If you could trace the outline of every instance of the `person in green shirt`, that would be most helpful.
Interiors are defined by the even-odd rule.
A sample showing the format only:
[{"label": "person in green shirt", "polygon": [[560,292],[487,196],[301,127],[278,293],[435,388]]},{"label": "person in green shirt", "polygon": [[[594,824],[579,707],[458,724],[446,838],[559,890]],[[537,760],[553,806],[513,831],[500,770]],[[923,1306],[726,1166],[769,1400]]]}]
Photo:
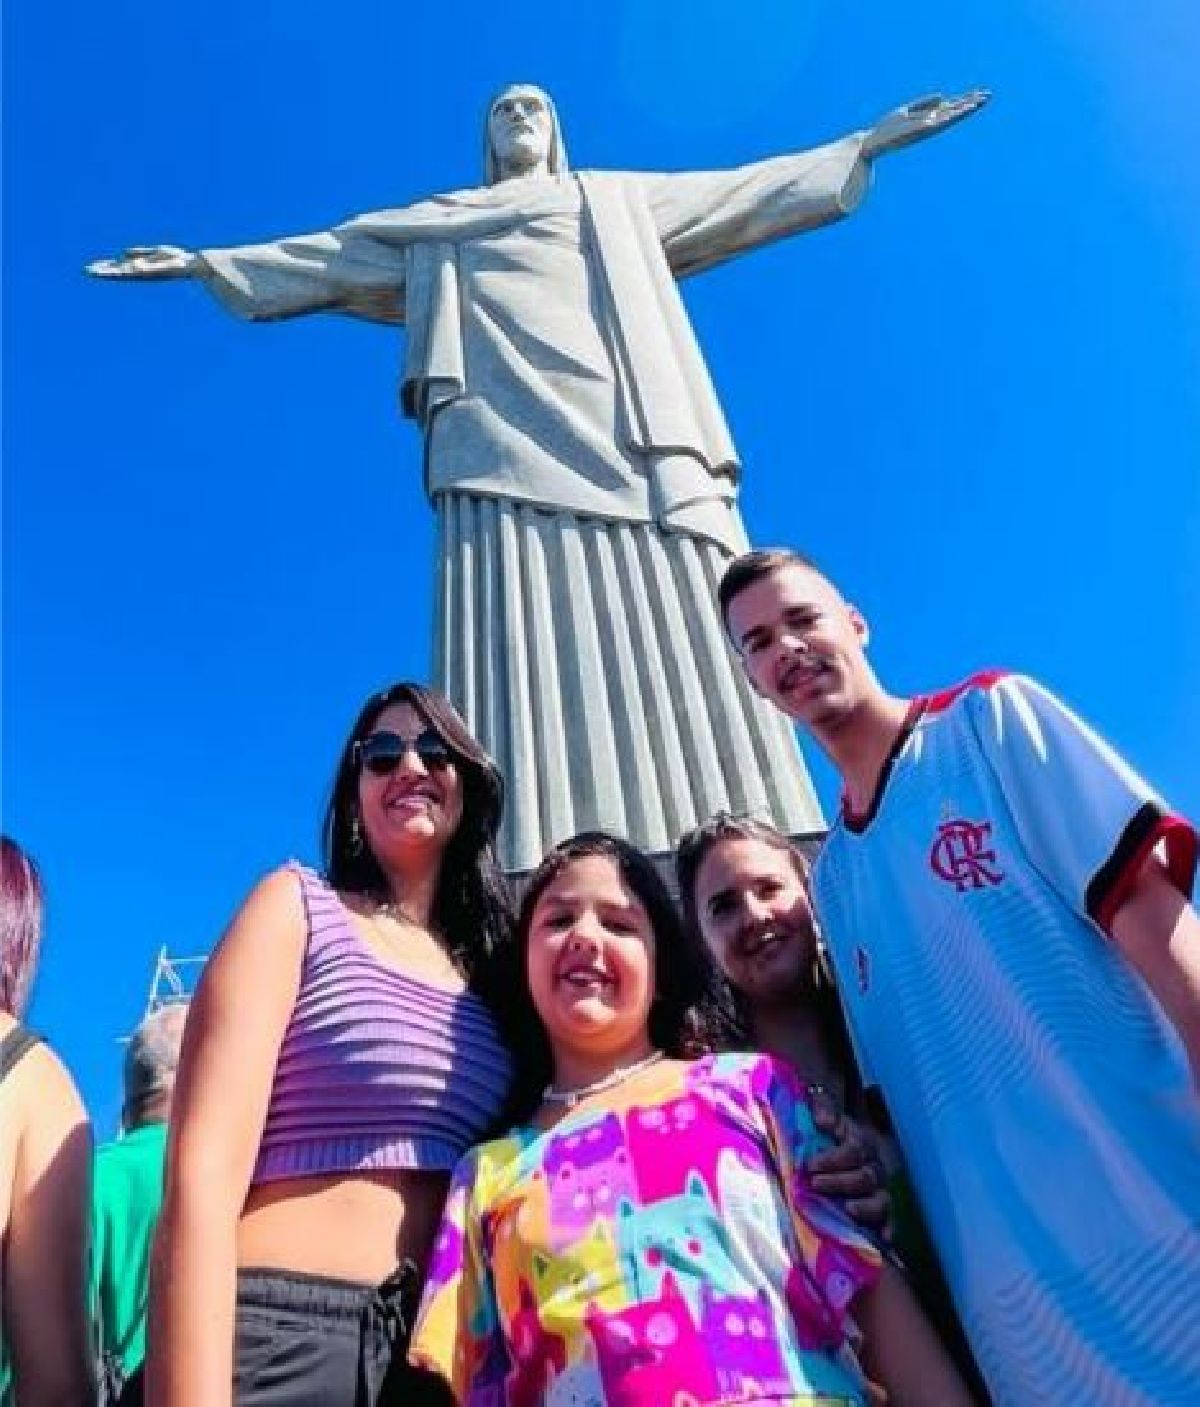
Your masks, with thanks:
[{"label": "person in green shirt", "polygon": [[152,1241],[162,1202],[167,1125],[186,1014],[185,1003],[171,1003],[149,1014],[133,1034],[125,1054],[122,1136],[97,1150],[93,1186],[92,1303],[110,1400],[139,1401],[140,1369],[145,1357],[149,1265]]}]

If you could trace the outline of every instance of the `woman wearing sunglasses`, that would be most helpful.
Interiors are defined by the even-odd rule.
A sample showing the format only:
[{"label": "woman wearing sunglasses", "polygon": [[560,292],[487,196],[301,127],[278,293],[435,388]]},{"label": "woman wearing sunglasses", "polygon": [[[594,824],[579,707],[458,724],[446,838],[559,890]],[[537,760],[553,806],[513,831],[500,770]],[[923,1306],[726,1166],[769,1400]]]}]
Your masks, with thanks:
[{"label": "woman wearing sunglasses", "polygon": [[177,1082],[165,1200],[152,1281],[148,1398],[162,1407],[224,1403],[364,1407],[441,1401],[442,1389],[406,1365],[407,1334],[453,1165],[498,1120],[510,1084],[510,1064],[490,1001],[510,940],[510,905],[493,849],[502,803],[501,775],[442,695],[402,682],[367,700],[342,751],[324,825],[325,878],[293,864],[267,876],[250,895],[209,961],[191,1008]]}]

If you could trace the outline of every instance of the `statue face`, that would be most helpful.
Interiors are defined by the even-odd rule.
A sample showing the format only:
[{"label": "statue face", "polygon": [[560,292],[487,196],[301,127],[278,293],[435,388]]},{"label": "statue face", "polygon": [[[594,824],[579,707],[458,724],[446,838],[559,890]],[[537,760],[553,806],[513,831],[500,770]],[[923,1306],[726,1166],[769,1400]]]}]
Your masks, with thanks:
[{"label": "statue face", "polygon": [[515,87],[506,90],[496,99],[488,115],[488,138],[501,174],[507,176],[529,174],[547,168],[553,137],[553,122],[547,102],[539,91],[530,87]]}]

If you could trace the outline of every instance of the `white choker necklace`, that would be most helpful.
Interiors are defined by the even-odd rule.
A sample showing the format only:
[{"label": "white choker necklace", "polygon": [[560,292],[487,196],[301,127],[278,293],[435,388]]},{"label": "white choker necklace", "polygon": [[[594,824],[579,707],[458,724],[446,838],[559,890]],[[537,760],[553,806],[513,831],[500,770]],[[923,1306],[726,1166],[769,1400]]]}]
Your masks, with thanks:
[{"label": "white choker necklace", "polygon": [[570,1109],[586,1098],[614,1087],[629,1078],[663,1059],[663,1051],[656,1050],[633,1064],[619,1067],[606,1076],[589,1084],[571,1090],[561,1090],[554,1085],[547,1086],[543,1093],[543,1102],[561,1104]]}]

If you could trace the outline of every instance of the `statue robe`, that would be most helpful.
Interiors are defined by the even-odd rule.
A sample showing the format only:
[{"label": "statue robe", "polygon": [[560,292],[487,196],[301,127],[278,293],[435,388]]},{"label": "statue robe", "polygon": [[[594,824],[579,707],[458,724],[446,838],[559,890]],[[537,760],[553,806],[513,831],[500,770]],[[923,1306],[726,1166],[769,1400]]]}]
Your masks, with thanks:
[{"label": "statue robe", "polygon": [[509,869],[527,869],[556,839],[599,825],[660,851],[718,807],[761,814],[789,832],[816,829],[821,817],[788,725],[750,692],[726,645],[715,607],[715,586],[730,555],[746,547],[734,501],[739,471],[735,450],[674,280],[763,243],[849,214],[867,189],[859,137],[729,171],[667,174],[590,172],[512,180],[356,218],[327,232],[202,254],[205,281],[232,312],[261,321],[326,310],[409,328],[400,405],[424,429],[426,485],[440,522],[434,675],[504,771],[511,791],[500,849]]}]

